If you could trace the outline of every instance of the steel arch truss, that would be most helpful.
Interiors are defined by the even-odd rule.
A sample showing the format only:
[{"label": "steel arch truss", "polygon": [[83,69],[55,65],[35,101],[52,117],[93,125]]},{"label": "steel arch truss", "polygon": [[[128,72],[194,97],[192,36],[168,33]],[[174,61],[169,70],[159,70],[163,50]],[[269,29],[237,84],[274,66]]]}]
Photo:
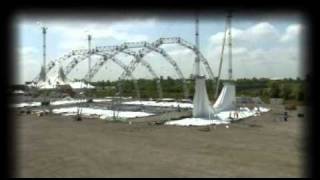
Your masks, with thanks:
[{"label": "steel arch truss", "polygon": [[158,95],[160,99],[163,98],[163,94],[161,85],[159,76],[156,74],[152,67],[147,61],[143,60],[141,54],[138,54],[134,52],[127,49],[123,51],[122,52],[126,54],[134,57],[134,61],[133,59],[128,67],[128,71],[124,71],[120,76],[120,79],[126,79],[127,77],[127,75],[132,75],[133,72],[135,68],[134,69],[131,67],[136,67],[136,65],[140,63],[140,64],[146,68],[156,81],[157,87]]},{"label": "steel arch truss", "polygon": [[[82,49],[78,50],[74,50],[64,55],[63,56],[53,60],[48,63],[46,69],[46,73],[48,74],[56,65],[61,63],[72,57],[77,56],[88,54],[88,50],[85,50]],[[39,81],[40,79],[40,74],[39,74],[32,80],[35,81]]]},{"label": "steel arch truss", "polygon": [[[101,56],[101,59],[103,60],[99,60],[93,67],[89,73],[89,74],[86,75],[85,78],[89,78],[91,73],[93,72],[97,73],[99,70],[109,59],[119,66],[126,72],[128,71],[128,67],[124,64],[118,59],[114,57],[114,52],[112,55],[109,51],[110,55],[106,52],[98,53],[100,52],[93,52],[92,54],[99,56]],[[79,56],[79,58],[74,58],[67,66],[65,70],[65,74],[66,76],[81,62],[88,58],[88,55],[83,55],[85,56]],[[135,78],[132,74],[129,74],[130,78],[133,80],[136,92],[137,98],[140,99],[140,92],[137,80]],[[120,83],[122,82],[118,82]],[[118,84],[120,85],[122,84]]]},{"label": "steel arch truss", "polygon": [[196,55],[198,51],[199,52],[200,60],[204,65],[209,76],[213,81],[214,79],[214,75],[212,70],[207,60],[199,50],[193,45],[187,41],[179,37],[171,37],[169,38],[160,38],[156,41],[155,41],[153,45],[157,47],[162,45],[165,44],[178,44],[193,51]]},{"label": "steel arch truss", "polygon": [[[185,98],[186,97],[188,97],[188,90],[186,86],[185,80],[178,65],[176,63],[171,56],[166,53],[163,49],[158,47],[164,44],[178,44],[193,51],[195,55],[196,53],[200,54],[199,55],[200,60],[204,65],[208,75],[210,79],[215,80],[213,72],[207,60],[203,55],[201,52],[198,53],[198,49],[193,45],[187,41],[179,37],[172,37],[168,38],[160,38],[152,43],[150,44],[146,42],[123,43],[120,47],[110,46],[106,49],[116,48],[117,50],[125,52],[124,50],[128,48],[139,48],[144,47],[139,51],[139,55],[141,59],[147,54],[154,51],[160,53],[165,59],[169,61],[170,64],[172,64],[176,71],[179,77],[180,78],[181,78],[184,83],[183,87],[184,87]],[[129,71],[130,69],[131,73],[135,70],[136,62],[132,61],[132,62],[129,66]],[[128,76],[125,71],[122,75],[123,76]]]},{"label": "steel arch truss", "polygon": [[[184,94],[185,98],[189,98],[189,94],[186,81],[179,67],[175,61],[170,55],[166,53],[166,51],[159,47],[156,47],[151,44],[147,42],[143,41],[144,42],[128,42],[124,43],[120,46],[116,47],[112,47],[114,48],[119,52],[123,52],[128,54],[128,50],[126,49],[139,48],[143,48],[141,49],[140,49],[137,55],[135,55],[136,60],[132,61],[129,66],[128,69],[130,71],[125,71],[121,74],[120,79],[124,79],[130,75],[132,74],[135,69],[138,62],[141,62],[141,59],[147,54],[151,52],[155,52],[160,54],[166,60],[172,65],[178,76],[182,81],[183,85]],[[160,83],[160,79],[159,76],[157,82],[157,86],[159,93],[159,97],[162,97],[162,91]],[[98,48],[99,52],[100,51],[106,50],[103,48]],[[95,74],[91,75],[94,76],[94,75]]]},{"label": "steel arch truss", "polygon": [[[135,60],[131,61],[131,62],[128,68],[128,71],[125,71],[121,74],[120,79],[125,79],[129,76],[131,76],[135,69],[138,63],[142,63],[143,66],[144,64],[155,78],[156,75],[157,79],[157,87],[160,99],[161,97],[162,99],[162,90],[160,82],[160,79],[155,73],[151,67],[152,66],[145,61],[141,61],[143,57],[147,54],[151,52],[155,52],[160,54],[166,60],[172,65],[178,76],[182,81],[183,85],[184,94],[185,98],[189,98],[189,94],[186,81],[179,67],[172,57],[168,54],[167,55],[166,51],[159,47],[155,47],[151,44],[147,42],[128,42],[124,43],[120,46],[112,46],[107,48],[103,47],[97,49],[98,52],[106,50],[110,51],[110,49],[118,51],[109,56],[109,59],[113,57],[117,54],[121,52],[131,55],[135,56]],[[92,78],[99,70],[100,69],[94,69],[89,73],[88,78]],[[143,48],[137,53],[139,54],[133,54],[132,52],[128,51],[128,49],[132,49],[133,48]],[[94,67],[96,66],[95,64]]]},{"label": "steel arch truss", "polygon": [[[207,60],[199,50],[199,49],[195,48],[197,47],[193,45],[187,41],[179,37],[171,37],[167,38],[160,38],[151,44],[154,46],[158,47],[164,44],[178,44],[193,51],[195,55],[196,54],[199,53],[200,63],[201,61],[204,65],[208,75],[211,80],[212,78],[212,81],[215,81],[214,75],[212,70]],[[214,90],[214,83],[212,83],[213,87]]]},{"label": "steel arch truss", "polygon": [[[121,75],[119,79],[122,80],[126,79],[129,75],[130,77],[134,76],[132,74],[133,70],[132,67],[137,67],[135,66],[139,63],[145,67],[153,77],[155,80],[156,78],[157,85],[157,89],[159,97],[160,98],[162,98],[162,88],[160,83],[160,79],[159,77],[152,68],[152,66],[147,62],[140,57],[140,55],[134,52],[127,49],[122,51],[116,51],[119,53],[121,52],[131,56],[135,58],[133,59],[135,60],[131,61],[130,65],[126,67],[126,69],[123,74],[128,75],[126,76]],[[99,52],[99,54],[103,55],[103,59],[101,59],[91,68],[90,72],[85,75],[85,79],[92,79],[99,71],[104,65],[107,61],[109,59],[115,58],[114,57],[115,53],[103,52]]]},{"label": "steel arch truss", "polygon": [[[120,77],[121,80],[131,77],[134,81],[135,87],[137,90],[137,96],[140,97],[140,94],[137,83],[135,79],[132,74],[136,68],[137,64],[141,64],[148,69],[150,73],[156,80],[157,84],[157,88],[160,98],[162,98],[162,90],[160,82],[160,77],[155,73],[150,64],[142,58],[151,52],[155,52],[159,54],[167,61],[172,65],[178,76],[182,81],[183,85],[184,95],[187,98],[189,94],[186,81],[179,67],[174,59],[163,49],[160,46],[164,44],[177,44],[182,46],[191,50],[196,54],[198,53],[200,57],[200,61],[204,64],[205,68],[210,79],[214,80],[214,76],[211,67],[206,59],[196,47],[190,43],[179,37],[172,37],[170,38],[160,38],[152,43],[144,42],[146,41],[138,42],[126,42],[118,46],[103,46],[97,47],[90,52],[86,49],[79,50],[75,50],[68,54],[58,59],[59,60],[52,61],[48,64],[47,71],[48,72],[53,69],[54,66],[60,62],[64,61],[69,58],[73,57],[72,61],[68,63],[65,69],[65,74],[68,75],[79,63],[87,58],[92,55],[99,55],[103,57],[101,61],[100,59],[91,69],[89,73],[85,75],[85,79],[89,80],[92,79],[102,66],[110,59],[120,66],[124,70]],[[124,65],[122,62],[114,57],[119,53],[124,53],[133,56],[135,60],[132,60],[128,66]],[[128,49],[142,48],[136,53]]]}]

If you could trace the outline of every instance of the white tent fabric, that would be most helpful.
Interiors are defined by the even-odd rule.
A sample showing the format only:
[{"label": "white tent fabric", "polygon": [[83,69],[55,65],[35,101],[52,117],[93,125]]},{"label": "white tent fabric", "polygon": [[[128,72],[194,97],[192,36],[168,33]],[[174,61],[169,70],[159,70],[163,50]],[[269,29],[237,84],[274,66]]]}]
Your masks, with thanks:
[{"label": "white tent fabric", "polygon": [[224,83],[224,86],[220,94],[213,107],[215,112],[217,113],[222,111],[233,110],[236,108],[236,98],[235,85],[230,83]]},{"label": "white tent fabric", "polygon": [[196,118],[209,118],[214,115],[214,112],[212,107],[210,104],[206,88],[205,79],[205,77],[197,77],[195,83],[195,91],[193,101],[193,117]]},{"label": "white tent fabric", "polygon": [[[242,119],[254,116],[260,116],[261,114],[262,113],[270,111],[270,109],[263,107],[257,106],[259,107],[256,107],[251,110],[249,108],[245,107],[240,107],[239,110],[235,111],[234,110],[228,111],[222,111],[216,114],[216,116],[211,119],[197,118],[186,118],[178,120],[168,121],[164,124],[169,125],[188,126],[205,126],[213,124],[219,125],[217,124],[227,124],[231,123],[231,121],[230,117],[234,119],[232,121]],[[237,112],[238,116],[234,116],[236,115]]]},{"label": "white tent fabric", "polygon": [[34,85],[30,85],[33,86],[35,86],[41,89],[52,89],[57,88],[57,85],[69,85],[74,89],[79,89],[84,88],[91,89],[96,88],[88,83],[82,82],[83,81],[77,82],[65,81],[61,80],[58,76],[55,77],[49,77],[46,82],[42,81],[41,81]]},{"label": "white tent fabric", "polygon": [[[92,108],[86,107],[82,107],[81,110],[82,115],[90,117],[98,116],[99,118],[104,119],[111,117],[114,115],[114,111],[113,110],[103,109]],[[119,117],[124,118],[129,118],[142,117],[154,115],[153,113],[140,112],[126,111],[119,111]],[[76,115],[79,109],[78,107],[68,107],[64,108],[60,108],[54,109],[52,111],[53,113],[65,115],[65,116]]]}]

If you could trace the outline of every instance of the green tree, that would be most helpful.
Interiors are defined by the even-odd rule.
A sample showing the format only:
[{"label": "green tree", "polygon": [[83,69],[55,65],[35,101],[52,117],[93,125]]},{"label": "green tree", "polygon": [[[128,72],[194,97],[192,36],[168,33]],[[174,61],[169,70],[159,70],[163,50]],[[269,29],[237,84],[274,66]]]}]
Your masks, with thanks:
[{"label": "green tree", "polygon": [[280,96],[280,86],[278,82],[272,81],[273,82],[269,83],[269,96],[272,98],[279,98]]},{"label": "green tree", "polygon": [[297,85],[294,91],[292,92],[294,92],[293,95],[294,98],[299,101],[303,101],[305,96],[305,88],[303,84],[302,83],[298,85]]},{"label": "green tree", "polygon": [[280,93],[280,97],[281,97],[286,100],[290,99],[292,97],[290,96],[292,93],[291,86],[288,84],[282,84],[281,86]]}]

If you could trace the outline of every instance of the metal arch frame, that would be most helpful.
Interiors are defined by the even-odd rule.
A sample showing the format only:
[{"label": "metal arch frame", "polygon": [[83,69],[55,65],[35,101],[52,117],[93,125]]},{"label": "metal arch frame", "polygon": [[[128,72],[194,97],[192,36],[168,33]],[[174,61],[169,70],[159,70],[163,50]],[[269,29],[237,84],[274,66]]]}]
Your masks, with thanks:
[{"label": "metal arch frame", "polygon": [[[185,40],[179,37],[170,37],[168,38],[160,38],[152,43],[150,44],[153,46],[158,47],[162,45],[163,44],[178,44],[190,49],[195,53],[198,51],[194,46]],[[48,69],[47,73],[48,72],[53,68],[58,61],[61,61],[69,58],[76,55],[83,55],[88,53],[88,49],[81,49],[79,50],[74,50],[60,58],[56,60],[49,62],[47,69]],[[126,47],[128,43],[123,43],[122,45],[118,46],[103,46],[99,47],[94,50],[95,51],[117,50],[116,54],[120,52],[117,51],[121,51],[127,48],[128,47]],[[214,76],[211,68],[207,61],[204,57],[201,52],[199,52],[200,58],[200,62],[201,60],[204,64],[206,68],[207,72],[210,77],[210,78],[214,80]],[[39,78],[35,78],[36,81]],[[137,44],[139,44],[140,43],[135,43]],[[130,43],[133,44],[135,44],[134,43]],[[39,76],[40,75],[36,76],[39,77]]]},{"label": "metal arch frame", "polygon": [[[106,63],[108,59],[110,59],[123,69],[124,71],[128,71],[128,67],[124,64],[118,59],[113,56],[111,58],[109,54],[105,54],[108,52],[98,53],[93,52],[92,54],[100,56],[103,58],[103,61],[99,61],[102,62],[102,66],[99,67],[102,67],[104,63]],[[88,56],[84,55],[86,56],[81,56],[80,59],[75,59],[68,64],[65,71],[65,75],[67,76],[79,63],[88,58]],[[137,80],[135,78],[131,73],[130,76],[132,80],[133,80],[137,95],[137,98],[140,99],[140,92]],[[121,86],[121,82],[119,82],[120,87]]]},{"label": "metal arch frame", "polygon": [[[205,66],[207,73],[212,80],[215,80],[213,72],[207,60],[199,50],[193,45],[180,37],[169,37],[167,38],[160,38],[155,41],[151,43],[151,46],[153,46],[157,48],[162,45],[165,44],[178,44],[193,51],[196,55],[198,51],[199,52],[200,60]],[[120,51],[126,49],[129,43],[132,47],[130,48],[134,48],[141,47],[141,44],[148,44],[150,43],[145,42],[127,43],[126,42],[119,46],[105,46],[98,48],[102,50],[117,49],[117,47]],[[152,51],[150,50],[145,53],[146,54],[150,52]],[[135,47],[134,45],[135,43]]]},{"label": "metal arch frame", "polygon": [[89,79],[90,81],[93,77],[93,75],[94,75],[99,71],[102,66],[104,66],[104,65],[108,59],[107,55],[106,55],[102,58],[103,59],[99,61],[94,64],[94,66],[92,66],[90,72],[87,73],[84,77],[84,79]]},{"label": "metal arch frame", "polygon": [[[162,94],[162,89],[160,81],[160,79],[153,69],[152,68],[150,64],[144,60],[136,53],[127,49],[120,51],[116,51],[118,52],[117,54],[121,52],[134,57],[135,59],[131,61],[130,65],[136,66],[139,63],[141,63],[150,73],[156,80],[157,85],[157,89],[159,97],[160,98],[162,98],[163,92]],[[92,68],[90,72],[85,75],[85,79],[90,79],[94,77],[95,75],[107,61],[108,58],[113,58],[113,54],[102,52],[104,56],[104,58],[102,61],[98,61]],[[128,67],[126,71],[123,71],[130,76],[132,76],[132,68]],[[126,78],[128,77],[123,76],[119,76],[121,80]]]},{"label": "metal arch frame", "polygon": [[[150,52],[153,51],[160,53],[165,59],[169,61],[169,63],[173,65],[178,75],[182,80],[183,82],[183,86],[186,99],[188,96],[188,89],[187,89],[185,80],[178,65],[176,63],[171,57],[171,56],[166,53],[160,46],[164,44],[178,44],[193,51],[195,54],[199,53],[200,60],[204,65],[209,76],[214,82],[215,80],[214,75],[212,70],[208,62],[201,52],[193,45],[185,40],[179,37],[173,37],[171,38],[160,38],[152,43],[150,44],[146,42],[126,43],[125,42],[122,46],[128,47],[126,46],[130,45],[133,46],[130,48],[136,48],[141,47],[141,43],[143,46],[149,48],[146,50],[147,49],[143,49],[139,52],[142,54],[142,55],[141,59],[143,57]],[[131,65],[129,67],[132,73],[135,69],[135,64],[130,64]],[[143,53],[141,53],[142,51],[146,51]],[[213,86],[213,90],[214,88],[214,84],[212,84]]]},{"label": "metal arch frame", "polygon": [[[59,62],[63,61],[72,57],[75,56],[81,55],[87,53],[87,50],[83,50],[79,49],[81,50],[73,50],[70,52],[64,55],[63,56],[58,58],[51,61],[47,64],[47,73],[46,71],[47,75],[53,68],[57,64],[59,64]],[[40,75],[39,73],[33,80],[34,81],[39,81]]]},{"label": "metal arch frame", "polygon": [[[217,79],[214,78],[214,75],[212,70],[207,60],[199,50],[199,49],[195,48],[197,47],[193,45],[187,41],[179,37],[170,37],[168,38],[160,38],[153,43],[153,45],[157,47],[162,45],[165,44],[178,44],[193,51],[195,55],[196,54],[199,53],[200,63],[201,61],[204,65],[208,75],[209,75],[209,78],[216,82],[217,85]],[[214,84],[212,84],[214,91]]]},{"label": "metal arch frame", "polygon": [[[146,47],[148,49],[143,48],[144,54],[143,52],[141,58],[150,52],[154,51],[161,55],[173,66],[177,73],[180,78],[183,82],[184,94],[187,99],[188,95],[188,90],[186,86],[185,79],[179,67],[170,55],[166,53],[163,49],[159,47],[163,44],[178,44],[190,49],[195,53],[199,51],[196,47],[179,37],[174,37],[170,38],[160,38],[152,43],[144,42],[126,42],[118,46],[106,46],[98,47],[90,53],[87,49],[85,50],[78,50],[72,51],[73,54],[78,53],[79,55],[83,52],[89,56],[92,54],[97,54],[94,52],[102,51],[106,51],[115,50],[116,52],[112,54],[109,58],[113,58],[117,54],[125,50],[125,49]],[[210,77],[214,80],[214,76],[210,66],[204,56],[199,52],[200,57],[200,61],[203,62]],[[66,75],[78,64],[78,60],[76,58],[68,64],[66,68]],[[130,65],[129,70],[134,69],[130,72],[126,70],[122,73],[123,78],[124,77],[131,75],[135,68],[135,64],[133,63],[132,68]],[[53,61],[50,71],[55,64]],[[60,61],[67,59],[65,58],[60,58]],[[88,57],[84,57],[81,61]]]},{"label": "metal arch frame", "polygon": [[[136,48],[144,48],[140,51],[139,55],[141,59],[147,54],[150,52],[156,52],[160,54],[162,56],[173,66],[179,77],[182,80],[184,93],[185,98],[188,98],[189,94],[186,81],[179,67],[172,57],[168,54],[167,55],[166,51],[159,47],[155,47],[151,44],[147,42],[143,41],[141,42],[126,42],[122,44],[119,46],[109,46],[108,50],[111,49],[116,49],[114,50],[118,51],[110,56],[112,57],[121,52],[127,49]],[[135,64],[133,60],[130,64],[128,68],[131,71],[124,71],[122,74],[120,79],[124,79],[128,76],[132,74],[132,73],[135,69],[136,63]],[[101,51],[105,50],[104,47],[100,47],[102,48],[97,48],[97,50]]]},{"label": "metal arch frame", "polygon": [[91,52],[92,54],[99,55],[98,53],[99,52],[105,53],[100,55],[103,55],[104,59],[103,61],[97,62],[85,76],[85,79],[91,80],[94,76],[97,73],[107,60],[108,58],[112,58],[120,52],[117,49],[120,47],[118,46],[105,46],[101,47],[96,47],[96,49]]},{"label": "metal arch frame", "polygon": [[86,53],[78,54],[76,58],[75,56],[72,61],[68,63],[66,67],[65,68],[65,73],[66,75],[70,73],[75,67],[77,64],[87,58],[89,58],[89,56],[95,55],[99,55],[95,52],[97,52],[97,50],[93,50],[88,53],[88,49]]},{"label": "metal arch frame", "polygon": [[[143,42],[126,42],[121,45],[117,50],[120,51],[124,51],[125,49],[138,48],[144,48],[140,51],[139,55],[141,59],[142,58],[147,54],[150,52],[156,52],[158,53],[166,59],[173,67],[179,77],[182,81],[182,82],[184,93],[185,98],[188,98],[189,94],[186,81],[179,67],[172,57],[168,54],[167,55],[166,51],[159,47],[155,47],[151,44],[145,41],[141,41]],[[121,76],[123,79],[135,70],[135,64],[131,63],[129,67],[130,71],[129,73],[127,72],[123,72]],[[144,53],[142,52],[143,50],[144,52]]]},{"label": "metal arch frame", "polygon": [[82,56],[77,57],[79,58],[74,57],[72,61],[68,63],[64,70],[66,75],[68,75],[76,66],[76,64],[77,66],[79,62],[81,62],[87,58],[89,57],[86,55]]},{"label": "metal arch frame", "polygon": [[[113,58],[109,58],[118,65],[125,71],[127,72],[128,71],[128,67],[124,64],[118,59],[114,57],[111,57]],[[137,97],[139,100],[141,96],[140,95],[140,90],[138,84],[138,83],[135,77],[131,74],[130,76],[132,80],[133,80],[137,95]],[[121,77],[120,76],[120,81],[118,81],[118,84],[121,88],[122,86],[121,79],[122,81]]]},{"label": "metal arch frame", "polygon": [[[139,63],[145,67],[150,73],[154,78],[156,81],[157,89],[159,97],[159,99],[162,99],[163,97],[162,87],[161,85],[160,78],[155,72],[150,64],[146,61],[142,59],[141,54],[138,54],[132,51],[130,51],[128,49],[124,50],[123,49],[122,53],[133,56],[135,59],[131,61],[130,65],[133,63],[132,67],[137,67],[135,66]],[[131,75],[135,69],[133,70],[130,69],[130,66],[129,67],[128,69],[130,72]],[[122,75],[121,74],[120,79],[122,78],[124,79],[127,77],[122,77]],[[127,74],[126,72],[125,74]]]},{"label": "metal arch frame", "polygon": [[212,70],[207,60],[199,50],[193,45],[187,41],[179,37],[171,37],[167,38],[160,38],[153,43],[151,44],[154,46],[158,47],[164,44],[178,44],[193,51],[196,54],[198,52],[200,57],[200,61],[205,65],[206,69],[206,70],[208,74],[211,79],[214,79],[214,75]]},{"label": "metal arch frame", "polygon": [[152,45],[147,43],[147,48],[162,55],[174,68],[182,82],[182,84],[184,92],[184,97],[187,99],[189,96],[189,92],[186,81],[183,75],[181,70],[175,60],[163,49],[159,47],[152,46]]}]

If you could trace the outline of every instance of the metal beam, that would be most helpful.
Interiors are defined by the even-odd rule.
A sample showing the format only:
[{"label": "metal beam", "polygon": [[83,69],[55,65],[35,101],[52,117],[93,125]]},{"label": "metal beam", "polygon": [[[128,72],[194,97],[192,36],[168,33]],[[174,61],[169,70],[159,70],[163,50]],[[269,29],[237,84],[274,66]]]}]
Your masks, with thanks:
[{"label": "metal beam", "polygon": [[[111,60],[121,67],[124,71],[128,72],[128,67],[119,60],[112,55],[114,54],[108,54],[107,56],[106,52],[100,52],[98,53],[94,53],[94,54],[102,57],[103,59],[103,61],[97,61],[99,62],[94,65],[93,71],[98,72],[98,71],[107,61],[109,59]],[[88,58],[87,54],[86,56],[79,57],[78,59],[76,58],[71,61],[66,68],[65,73],[66,77],[79,63]],[[138,84],[136,80],[132,74],[129,74],[129,75],[132,79],[134,82],[135,87],[137,95],[137,98],[140,99],[140,92]],[[86,74],[85,79],[88,79],[92,77],[91,72],[92,74],[91,70],[90,72]],[[98,67],[100,68],[97,68]]]},{"label": "metal beam", "polygon": [[220,78],[222,66],[224,53],[224,49],[225,45],[226,37],[228,27],[228,23],[227,21],[229,20],[226,20],[225,30],[222,42],[222,46],[220,60],[218,74],[216,86],[215,97],[216,99],[218,96],[219,86],[220,82]]}]

